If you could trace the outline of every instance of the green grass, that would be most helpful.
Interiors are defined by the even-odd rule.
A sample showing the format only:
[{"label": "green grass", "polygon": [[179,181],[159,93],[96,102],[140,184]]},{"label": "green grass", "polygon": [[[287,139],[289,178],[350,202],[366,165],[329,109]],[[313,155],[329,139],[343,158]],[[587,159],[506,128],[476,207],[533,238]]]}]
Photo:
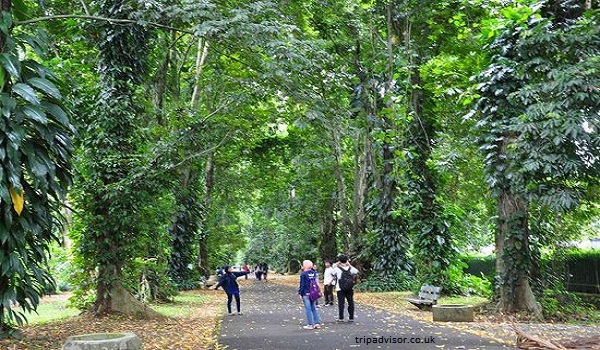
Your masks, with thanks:
[{"label": "green grass", "polygon": [[174,297],[174,301],[171,303],[156,303],[150,304],[151,308],[168,317],[186,317],[192,315],[193,312],[195,312],[194,307],[197,308],[199,304],[202,304],[210,301],[210,298],[206,296],[198,294],[183,293]]},{"label": "green grass", "polygon": [[[45,301],[38,306],[38,313],[25,314],[29,324],[43,324],[62,320],[80,314],[79,309],[68,307],[69,301],[66,299]],[[174,296],[174,303],[154,303],[150,305],[153,309],[168,317],[183,317],[190,316],[194,311],[194,307],[210,301],[209,297],[201,295],[185,293]]]},{"label": "green grass", "polygon": [[45,302],[42,303],[38,306],[37,313],[27,314],[26,317],[30,325],[31,324],[40,324],[57,321],[78,315],[80,311],[74,308],[67,307],[70,302],[66,299],[60,300]]},{"label": "green grass", "polygon": [[488,303],[490,300],[484,297],[478,296],[443,296],[438,299],[438,305],[449,305],[456,304],[463,305],[467,304],[476,306]]}]

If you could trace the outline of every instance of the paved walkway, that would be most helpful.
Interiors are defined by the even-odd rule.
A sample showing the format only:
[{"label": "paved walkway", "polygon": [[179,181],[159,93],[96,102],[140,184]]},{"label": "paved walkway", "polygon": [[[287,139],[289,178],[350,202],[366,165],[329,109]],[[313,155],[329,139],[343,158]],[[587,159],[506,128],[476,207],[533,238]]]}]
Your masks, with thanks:
[{"label": "paved walkway", "polygon": [[[337,323],[337,306],[319,308],[324,327],[318,330],[305,330],[301,327],[306,324],[303,306],[297,298],[297,289],[282,285],[249,280],[241,283],[242,316],[224,316],[218,340],[219,349],[238,350],[265,350],[304,349],[317,350],[326,349],[447,349],[513,349],[508,346],[500,344],[473,334],[459,331],[442,323],[428,323],[400,315],[396,315],[363,305],[356,305],[356,323]],[[223,305],[227,298],[223,295]]]}]

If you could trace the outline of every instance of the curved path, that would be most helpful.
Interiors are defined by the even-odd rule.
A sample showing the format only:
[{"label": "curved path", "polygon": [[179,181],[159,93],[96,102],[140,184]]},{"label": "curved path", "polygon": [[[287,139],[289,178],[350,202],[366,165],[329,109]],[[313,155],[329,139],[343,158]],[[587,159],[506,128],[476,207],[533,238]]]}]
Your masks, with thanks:
[{"label": "curved path", "polygon": [[[304,330],[305,319],[303,306],[297,298],[297,290],[292,287],[271,283],[247,280],[242,282],[241,287],[242,315],[224,316],[218,339],[218,348],[232,350],[268,350],[301,349],[319,350],[324,349],[426,349],[512,349],[512,347],[494,342],[476,335],[459,331],[440,323],[428,323],[400,315],[396,315],[363,305],[356,305],[356,321],[352,323],[337,323],[337,307],[321,307],[319,311],[323,322],[323,328],[316,330]],[[223,304],[226,299],[223,294]]]}]

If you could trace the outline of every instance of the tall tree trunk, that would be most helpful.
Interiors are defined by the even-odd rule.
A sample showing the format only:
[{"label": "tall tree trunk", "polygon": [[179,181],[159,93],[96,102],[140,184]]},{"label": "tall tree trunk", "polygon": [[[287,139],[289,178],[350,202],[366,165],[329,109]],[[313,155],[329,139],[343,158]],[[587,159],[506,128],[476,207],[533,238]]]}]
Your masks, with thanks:
[{"label": "tall tree trunk", "polygon": [[332,198],[328,203],[325,213],[321,219],[320,225],[321,227],[321,237],[319,247],[320,256],[322,261],[335,259],[337,255],[337,247],[336,236],[338,229],[338,224],[335,217],[336,201]]},{"label": "tall tree trunk", "polygon": [[[532,312],[538,319],[543,319],[541,306],[537,303],[530,284],[530,274],[532,260],[529,241],[528,206],[527,200],[512,191],[509,179],[504,179],[505,186],[500,189],[500,193],[497,199],[497,226],[495,239],[497,262],[496,269],[501,281],[497,288],[499,300],[498,307],[499,311],[511,314],[522,311]],[[508,147],[515,140],[514,136],[505,135],[498,143],[499,157],[501,163],[506,163]]]},{"label": "tall tree trunk", "polygon": [[[103,36],[98,42],[99,56],[98,70],[101,77],[101,91],[88,134],[84,138],[87,171],[92,174],[83,179],[84,199],[81,203],[86,221],[85,236],[81,239],[87,242],[86,258],[95,263],[98,272],[97,277],[95,313],[101,315],[115,312],[138,314],[150,317],[159,316],[134,298],[123,286],[122,271],[134,258],[134,246],[140,235],[138,210],[131,210],[133,204],[139,204],[151,190],[141,184],[129,182],[138,164],[132,159],[140,147],[140,107],[133,103],[134,91],[142,85],[146,73],[149,32],[141,26],[135,25],[122,26],[107,22],[102,24]],[[134,13],[133,2],[119,1],[98,1],[99,15],[112,18],[129,19]]]},{"label": "tall tree trunk", "polygon": [[203,275],[210,275],[210,264],[208,251],[209,221],[208,215],[211,206],[214,183],[214,175],[215,171],[214,158],[214,153],[210,152],[207,156],[204,183],[205,188],[204,191],[204,196],[200,229],[199,242],[198,240],[199,249],[197,265]]},{"label": "tall tree trunk", "polygon": [[192,108],[198,103],[200,90],[201,86],[200,81],[202,74],[204,63],[208,54],[208,48],[209,46],[208,41],[200,37],[198,40],[196,62],[195,83],[192,95]]},{"label": "tall tree trunk", "polygon": [[335,196],[336,205],[332,207],[331,206],[332,216],[336,206],[338,210],[339,210],[342,224],[342,240],[344,248],[346,248],[350,245],[352,225],[352,221],[349,214],[346,193],[346,186],[343,174],[341,162],[342,154],[341,138],[340,131],[338,126],[334,126],[331,131],[331,146],[333,158],[333,171],[337,186]]},{"label": "tall tree trunk", "polygon": [[353,209],[351,222],[352,226],[349,233],[349,246],[345,246],[345,250],[351,256],[358,257],[359,261],[354,263],[364,271],[370,270],[370,259],[362,258],[360,253],[365,249],[364,245],[359,237],[366,231],[367,219],[365,204],[366,204],[370,173],[369,169],[374,169],[372,147],[369,135],[363,137],[358,137],[356,141],[355,148],[354,175]]},{"label": "tall tree trunk", "polygon": [[170,275],[173,281],[181,287],[185,287],[189,285],[191,274],[189,266],[194,264],[194,255],[192,247],[195,241],[199,227],[198,222],[198,213],[202,211],[198,204],[198,178],[197,171],[187,163],[181,169],[180,185],[177,192],[176,199],[176,206],[178,209],[176,216],[170,229],[171,238]]},{"label": "tall tree trunk", "polygon": [[521,311],[533,312],[536,317],[542,318],[541,308],[537,303],[531,287],[529,272],[531,268],[531,259],[530,255],[527,204],[525,200],[505,190],[499,197],[497,203],[499,224],[496,234],[497,273],[501,276],[501,283],[499,287],[499,300],[498,309],[503,312],[512,314]]}]

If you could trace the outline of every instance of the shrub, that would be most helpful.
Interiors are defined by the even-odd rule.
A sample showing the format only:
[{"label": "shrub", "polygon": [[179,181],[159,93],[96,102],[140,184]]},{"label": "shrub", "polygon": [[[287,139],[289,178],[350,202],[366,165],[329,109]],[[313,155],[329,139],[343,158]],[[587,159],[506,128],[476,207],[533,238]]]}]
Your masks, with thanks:
[{"label": "shrub", "polygon": [[385,276],[374,274],[369,275],[367,279],[357,284],[355,288],[357,291],[372,292],[406,291],[415,289],[418,284],[416,278],[403,271],[400,271],[393,275]]},{"label": "shrub", "polygon": [[542,305],[544,318],[548,320],[561,322],[576,321],[600,321],[600,317],[593,306],[585,302],[575,294],[559,288],[560,289],[550,289],[544,290],[543,294],[539,299],[540,304]]},{"label": "shrub", "polygon": [[483,273],[480,277],[464,272],[467,263],[459,261],[449,267],[445,273],[444,285],[442,286],[444,294],[455,295],[465,295],[463,296],[478,295],[483,297],[490,298],[493,294],[493,284]]}]

